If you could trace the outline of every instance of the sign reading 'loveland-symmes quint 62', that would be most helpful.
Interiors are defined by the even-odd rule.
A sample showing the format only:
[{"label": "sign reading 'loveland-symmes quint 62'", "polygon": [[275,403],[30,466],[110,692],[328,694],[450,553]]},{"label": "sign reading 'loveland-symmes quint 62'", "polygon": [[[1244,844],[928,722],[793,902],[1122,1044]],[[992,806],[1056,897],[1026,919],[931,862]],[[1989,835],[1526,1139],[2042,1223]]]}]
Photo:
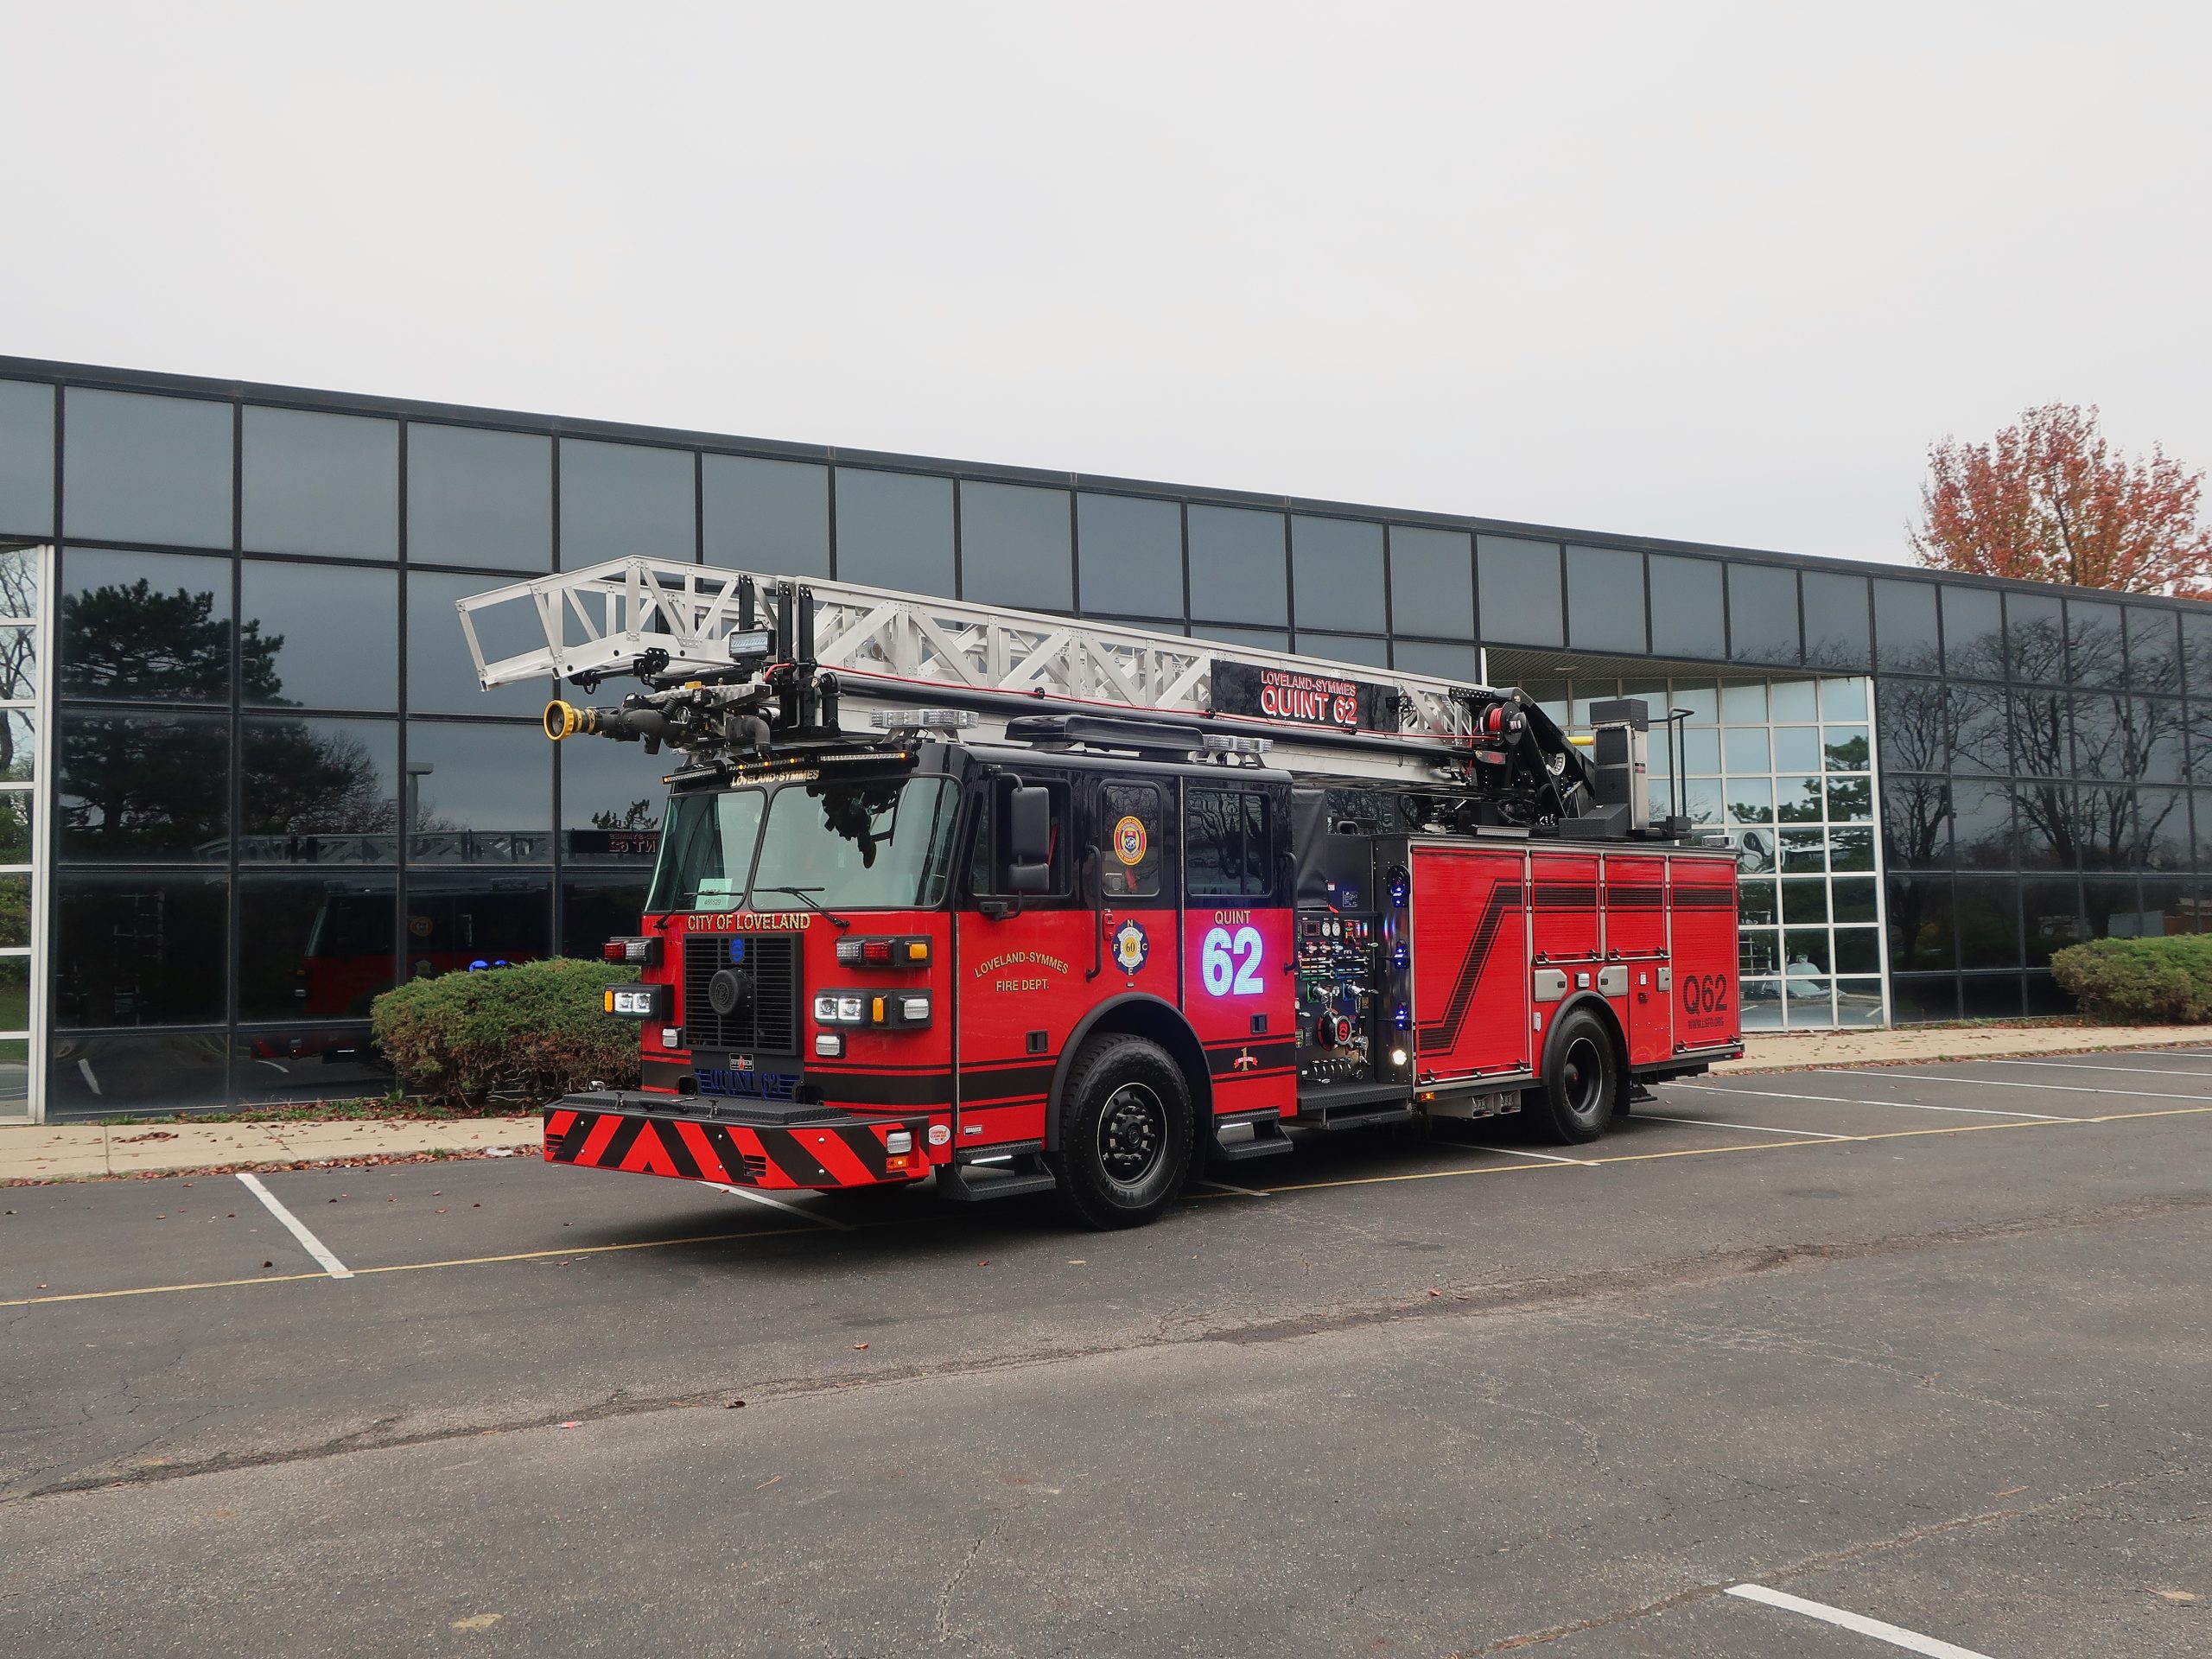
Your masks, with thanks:
[{"label": "sign reading 'loveland-symmes quint 62'", "polygon": [[1384,715],[1392,694],[1388,689],[1347,677],[1214,659],[1211,665],[1212,712],[1347,732],[1388,727]]}]

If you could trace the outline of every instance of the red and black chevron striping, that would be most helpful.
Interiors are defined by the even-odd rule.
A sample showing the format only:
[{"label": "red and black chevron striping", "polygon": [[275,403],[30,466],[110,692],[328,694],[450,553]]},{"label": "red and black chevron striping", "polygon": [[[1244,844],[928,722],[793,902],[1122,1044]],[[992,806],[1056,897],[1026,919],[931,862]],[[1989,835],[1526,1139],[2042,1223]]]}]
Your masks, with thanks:
[{"label": "red and black chevron striping", "polygon": [[707,1120],[555,1104],[544,1111],[544,1157],[548,1162],[768,1188],[833,1188],[909,1179],[927,1170],[926,1160],[916,1157],[908,1169],[891,1170],[879,1126],[858,1122],[779,1126],[735,1124]]}]

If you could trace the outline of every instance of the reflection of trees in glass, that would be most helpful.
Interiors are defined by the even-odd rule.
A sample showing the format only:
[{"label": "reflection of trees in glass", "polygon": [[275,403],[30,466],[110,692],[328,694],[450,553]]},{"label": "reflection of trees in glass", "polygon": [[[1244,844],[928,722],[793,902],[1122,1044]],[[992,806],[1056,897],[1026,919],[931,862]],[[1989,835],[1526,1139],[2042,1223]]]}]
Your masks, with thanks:
[{"label": "reflection of trees in glass", "polygon": [[1799,780],[1799,789],[1794,793],[1787,791],[1784,780],[1777,779],[1777,821],[1782,823],[1819,823],[1827,815],[1822,783],[1819,777],[1808,777]]},{"label": "reflection of trees in glass", "polygon": [[[133,583],[105,587],[63,596],[60,607],[60,632],[65,643],[61,690],[74,696],[150,700],[220,701],[228,694],[232,655],[231,625],[227,615],[217,615],[213,591],[160,593],[143,577]],[[238,630],[240,688],[251,701],[274,700],[282,688],[274,661],[284,640],[281,635],[263,636],[258,620],[249,620]]]},{"label": "reflection of trees in glass", "polygon": [[[0,629],[0,700],[29,700],[36,696],[35,637],[33,626]],[[36,565],[29,550],[0,550],[0,617],[32,619],[36,617],[38,601]]]},{"label": "reflection of trees in glass", "polygon": [[1870,760],[1869,740],[1861,733],[1840,741],[1830,741],[1824,747],[1825,765],[1831,771],[1866,771]]},{"label": "reflection of trees in glass", "polygon": [[593,828],[604,830],[626,830],[657,828],[659,816],[652,800],[641,799],[632,803],[620,814],[609,808],[598,810],[590,815]]},{"label": "reflection of trees in glass", "polygon": [[391,834],[397,830],[398,810],[391,782],[367,743],[344,729],[318,732],[304,721],[251,721],[244,731],[243,758],[245,772],[243,795],[246,832],[259,835],[302,836]]}]

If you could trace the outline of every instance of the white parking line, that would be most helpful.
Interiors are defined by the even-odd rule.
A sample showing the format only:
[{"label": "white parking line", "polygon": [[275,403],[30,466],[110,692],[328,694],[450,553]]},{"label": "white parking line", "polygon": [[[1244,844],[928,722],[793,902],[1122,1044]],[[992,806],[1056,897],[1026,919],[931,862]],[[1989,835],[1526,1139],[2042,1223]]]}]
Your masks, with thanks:
[{"label": "white parking line", "polygon": [[1593,1167],[1590,1160],[1567,1157],[1560,1155],[1500,1147],[1473,1143],[1466,1143],[1474,1150],[1545,1161]]},{"label": "white parking line", "polygon": [[2050,1069],[2072,1069],[2113,1072],[2124,1075],[2177,1077],[2212,1077],[2212,1071],[2179,1070],[2170,1067],[2127,1067],[2079,1062],[1990,1059],[1985,1064],[2038,1067]]},{"label": "white parking line", "polygon": [[1201,1179],[1197,1185],[1231,1194],[1253,1198],[1268,1198],[1268,1193],[1250,1189],[1210,1179]]},{"label": "white parking line", "polygon": [[[2127,1098],[2169,1098],[2198,1102],[2212,1101],[2212,1095],[2177,1093],[2137,1090],[2115,1090],[2053,1084],[2043,1084],[1979,1077],[1966,1078],[1886,1071],[1878,1075],[1895,1078],[2064,1092],[2085,1092],[2101,1095],[2114,1095]],[[1853,1073],[1822,1068],[1826,1074],[1849,1075]]]},{"label": "white parking line", "polygon": [[1747,1582],[1727,1587],[1726,1594],[1802,1615],[1883,1641],[1934,1659],[1989,1659],[1987,1655],[1882,1621]]},{"label": "white parking line", "polygon": [[2081,1122],[2086,1121],[2077,1117],[1990,1109],[1944,1106],[1917,1103],[1815,1096],[1671,1082],[1660,1086],[1732,1095],[1744,1095],[1827,1104],[1855,1104],[2018,1118],[2038,1121]]},{"label": "white parking line", "polygon": [[702,1185],[772,1208],[831,1230],[854,1230],[853,1224],[835,1219],[815,1211],[771,1197],[753,1190],[721,1183],[702,1182]]},{"label": "white parking line", "polygon": [[1637,1118],[1684,1124],[1831,1140],[1850,1140],[1857,1137],[1829,1132],[1747,1124],[1725,1121],[1673,1116],[1639,1110],[1633,1114]]},{"label": "white parking line", "polygon": [[236,1172],[237,1178],[292,1235],[318,1264],[334,1279],[351,1279],[355,1275],[272,1194],[258,1178],[250,1173]]}]

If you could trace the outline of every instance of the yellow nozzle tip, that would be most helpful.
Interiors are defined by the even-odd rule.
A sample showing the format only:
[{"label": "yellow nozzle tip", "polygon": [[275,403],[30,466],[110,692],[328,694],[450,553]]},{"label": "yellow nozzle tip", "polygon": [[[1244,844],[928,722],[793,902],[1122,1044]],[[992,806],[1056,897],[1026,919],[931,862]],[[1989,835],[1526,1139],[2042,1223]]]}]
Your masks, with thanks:
[{"label": "yellow nozzle tip", "polygon": [[544,731],[550,741],[558,741],[573,734],[578,729],[578,709],[562,700],[555,699],[548,702],[543,715]]}]

